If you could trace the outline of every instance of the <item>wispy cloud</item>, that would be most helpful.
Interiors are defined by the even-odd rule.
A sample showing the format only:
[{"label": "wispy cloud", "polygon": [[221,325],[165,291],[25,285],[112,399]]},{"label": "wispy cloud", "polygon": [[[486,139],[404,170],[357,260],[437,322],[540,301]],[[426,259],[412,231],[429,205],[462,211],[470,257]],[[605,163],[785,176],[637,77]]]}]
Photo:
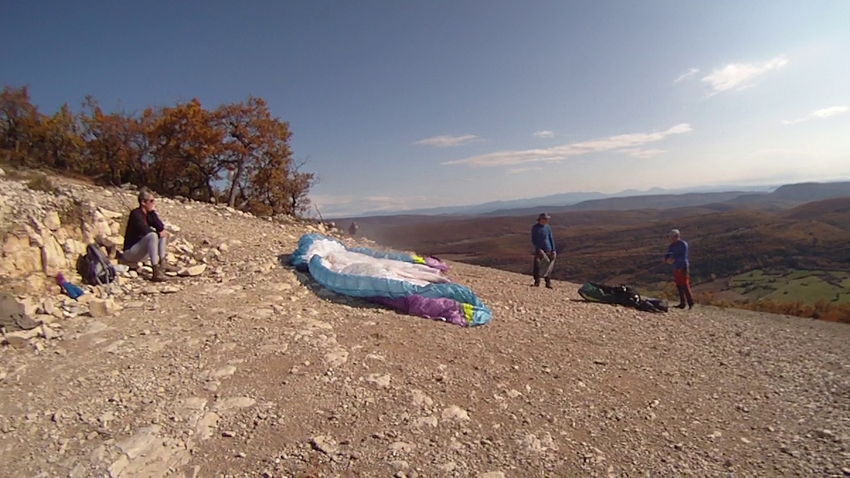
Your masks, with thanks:
[{"label": "wispy cloud", "polygon": [[438,147],[449,147],[458,146],[480,139],[475,135],[442,135],[421,140],[414,142],[415,145],[420,145]]},{"label": "wispy cloud", "polygon": [[532,135],[538,138],[551,138],[555,136],[555,132],[548,130],[541,130],[536,132]]},{"label": "wispy cloud", "polygon": [[814,119],[823,119],[842,114],[850,110],[850,108],[842,106],[835,106],[814,111],[806,116],[792,120],[786,120],[781,123],[788,125],[794,124]]},{"label": "wispy cloud", "polygon": [[506,173],[509,174],[519,174],[532,171],[537,171],[545,169],[543,168],[538,166],[536,167],[526,167],[512,168],[507,170]]},{"label": "wispy cloud", "polygon": [[637,158],[647,158],[655,156],[667,152],[667,150],[657,149],[650,149],[630,148],[618,149],[617,152],[627,153],[630,156]]},{"label": "wispy cloud", "polygon": [[674,83],[678,83],[685,80],[690,78],[697,74],[700,70],[696,68],[690,68],[688,71],[678,77],[674,80]]},{"label": "wispy cloud", "polygon": [[764,62],[750,63],[731,63],[726,65],[719,69],[715,69],[701,80],[710,84],[712,88],[712,96],[717,93],[734,89],[740,90],[754,86],[753,79],[770,71],[779,69],[787,64],[788,60],[782,56],[780,56]]},{"label": "wispy cloud", "polygon": [[550,148],[512,151],[502,151],[440,163],[444,165],[465,165],[475,167],[483,167],[502,166],[533,163],[538,162],[551,162],[560,161],[573,156],[609,151],[635,149],[642,145],[657,142],[671,135],[685,133],[691,131],[692,127],[686,123],[682,123],[660,132],[626,134],[567,144]]}]

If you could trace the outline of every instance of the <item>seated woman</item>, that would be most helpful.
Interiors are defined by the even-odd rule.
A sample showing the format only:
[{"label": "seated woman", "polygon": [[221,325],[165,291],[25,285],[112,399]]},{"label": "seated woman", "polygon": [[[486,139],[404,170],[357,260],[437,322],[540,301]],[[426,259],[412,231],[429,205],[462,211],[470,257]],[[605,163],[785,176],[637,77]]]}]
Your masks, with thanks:
[{"label": "seated woman", "polygon": [[145,187],[140,190],[138,198],[139,206],[130,213],[124,237],[124,250],[118,262],[129,265],[137,263],[149,258],[153,269],[152,281],[161,282],[166,279],[165,270],[172,271],[172,267],[167,264],[165,260],[167,253],[167,240],[170,235],[155,211],[155,198],[153,192]]}]

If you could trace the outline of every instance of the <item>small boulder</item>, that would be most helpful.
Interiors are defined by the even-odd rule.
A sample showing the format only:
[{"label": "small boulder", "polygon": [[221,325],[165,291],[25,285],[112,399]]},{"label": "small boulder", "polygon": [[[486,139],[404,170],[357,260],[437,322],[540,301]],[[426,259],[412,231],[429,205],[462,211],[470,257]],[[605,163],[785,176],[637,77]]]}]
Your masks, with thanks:
[{"label": "small boulder", "polygon": [[199,276],[205,272],[206,268],[206,264],[199,264],[194,266],[193,266],[182,269],[179,273],[180,276],[189,277],[194,277]]},{"label": "small boulder", "polygon": [[43,222],[44,226],[51,231],[55,232],[59,230],[61,226],[61,222],[57,211],[54,210],[47,212]]},{"label": "small boulder", "polygon": [[89,304],[90,315],[95,318],[111,315],[116,311],[116,307],[114,301],[111,299],[92,299]]},{"label": "small boulder", "polygon": [[25,330],[33,330],[40,324],[32,318],[35,313],[36,307],[32,306],[27,303],[21,303],[11,294],[4,292],[0,294],[0,328],[5,328],[7,332]]}]

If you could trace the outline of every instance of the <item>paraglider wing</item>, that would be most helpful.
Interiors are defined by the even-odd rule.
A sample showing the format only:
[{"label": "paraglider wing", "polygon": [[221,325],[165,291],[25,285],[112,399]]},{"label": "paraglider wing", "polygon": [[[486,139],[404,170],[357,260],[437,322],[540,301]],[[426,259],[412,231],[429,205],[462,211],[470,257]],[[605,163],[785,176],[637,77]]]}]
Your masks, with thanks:
[{"label": "paraglider wing", "polygon": [[362,247],[349,249],[340,241],[320,234],[308,234],[301,237],[298,248],[289,261],[298,270],[309,273],[321,285],[339,294],[364,299],[394,308],[404,313],[443,320],[462,326],[473,326],[486,324],[492,318],[492,313],[468,287],[453,283],[441,273],[449,268],[443,263],[435,259],[410,254],[385,252]]}]

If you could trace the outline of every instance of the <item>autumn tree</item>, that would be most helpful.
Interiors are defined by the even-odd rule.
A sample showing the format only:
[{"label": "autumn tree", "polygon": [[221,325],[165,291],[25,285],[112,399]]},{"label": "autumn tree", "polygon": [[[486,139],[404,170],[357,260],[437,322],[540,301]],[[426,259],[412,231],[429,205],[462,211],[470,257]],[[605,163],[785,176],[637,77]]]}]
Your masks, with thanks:
[{"label": "autumn tree", "polygon": [[35,140],[31,150],[41,165],[62,170],[74,170],[79,167],[85,145],[81,135],[81,127],[77,117],[72,112],[69,106],[65,104],[52,116],[43,116],[34,131],[33,136]]},{"label": "autumn tree", "polygon": [[35,133],[39,126],[41,116],[37,108],[31,101],[27,86],[16,88],[5,86],[0,96],[0,126],[1,130],[0,145],[6,152],[7,158],[12,162],[24,165],[32,165],[29,155],[36,140]]},{"label": "autumn tree", "polygon": [[164,108],[148,133],[153,154],[156,159],[153,170],[154,182],[163,193],[181,195],[191,198],[207,200],[214,196],[214,184],[224,166],[224,155],[226,148],[224,141],[224,130],[217,128],[216,116],[203,108],[198,99],[194,99],[186,103],[180,103],[170,108]]},{"label": "autumn tree", "polygon": [[308,196],[310,189],[314,186],[318,179],[314,173],[307,173],[300,170],[307,162],[307,160],[296,163],[290,173],[289,183],[287,189],[287,199],[288,203],[286,213],[297,216],[302,215],[308,211],[311,203]]},{"label": "autumn tree", "polygon": [[88,108],[88,113],[81,116],[83,127],[83,138],[86,146],[87,164],[82,168],[84,173],[104,180],[109,183],[118,185],[129,179],[131,171],[141,169],[142,165],[132,163],[139,160],[133,148],[134,119],[122,112],[105,114],[94,97],[88,96],[84,103],[84,107]]},{"label": "autumn tree", "polygon": [[133,156],[129,166],[131,176],[128,181],[138,185],[145,185],[150,186],[154,175],[152,171],[156,162],[156,158],[154,154],[154,146],[151,140],[151,133],[159,117],[159,113],[151,108],[146,108],[139,117],[133,119],[130,124],[129,139],[129,147]]},{"label": "autumn tree", "polygon": [[[249,188],[258,191],[256,194],[262,195],[268,193],[268,185],[263,186],[275,175],[280,180],[288,175],[291,152],[288,145],[291,135],[288,124],[272,116],[265,101],[261,98],[249,97],[247,101],[221,106],[217,112],[218,119],[226,134],[225,139],[229,154],[226,164],[231,173],[228,191],[228,205],[234,207],[237,196],[241,189],[245,202],[249,200],[247,192]],[[269,167],[275,170],[258,178],[260,184],[249,187],[249,176],[257,173],[265,167]],[[282,177],[279,173],[285,169],[286,173]],[[250,200],[259,199],[255,197]]]},{"label": "autumn tree", "polygon": [[294,166],[292,161],[271,155],[254,170],[250,171],[246,197],[248,209],[260,215],[275,215],[279,214],[298,215],[307,211],[310,203],[307,194],[314,181],[314,174],[301,172]]},{"label": "autumn tree", "polygon": [[[120,111],[106,112],[91,95],[83,102],[83,112],[77,115],[66,104],[50,116],[41,114],[30,99],[28,88],[6,87],[0,95],[0,149],[3,157],[21,166],[72,171],[105,183],[118,185],[126,182],[148,186],[165,195],[180,195],[205,201],[224,195],[229,205],[262,214],[297,214],[306,211],[309,205],[308,192],[316,180],[313,174],[301,171],[304,162],[293,164],[289,124],[272,115],[265,101],[251,96],[245,102],[223,105],[212,111],[205,109],[197,99],[163,108],[146,108],[139,114]],[[227,179],[222,176],[226,168],[231,173]]]}]

